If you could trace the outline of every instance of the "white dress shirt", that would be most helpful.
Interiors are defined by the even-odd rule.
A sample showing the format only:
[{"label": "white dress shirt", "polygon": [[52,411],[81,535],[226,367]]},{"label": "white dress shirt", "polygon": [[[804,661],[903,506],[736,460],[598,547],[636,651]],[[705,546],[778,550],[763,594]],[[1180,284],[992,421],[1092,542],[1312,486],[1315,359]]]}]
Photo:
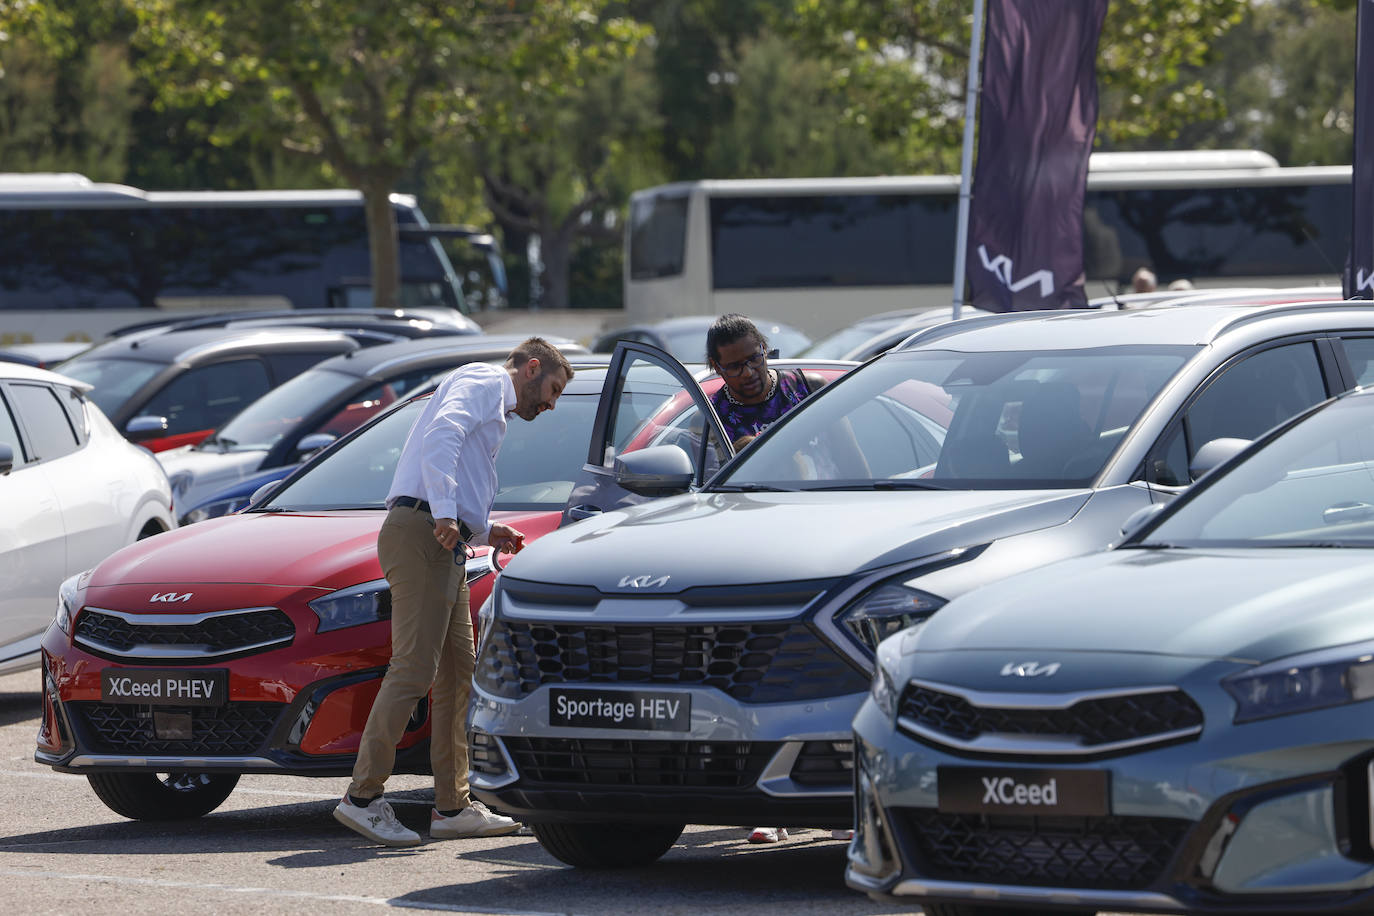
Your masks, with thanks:
[{"label": "white dress shirt", "polygon": [[427,501],[435,518],[456,518],[473,530],[473,543],[485,543],[490,527],[489,516],[498,485],[495,461],[506,432],[508,416],[516,407],[516,389],[506,368],[485,363],[471,363],[450,373],[439,385],[411,429],[400,456],[386,503],[390,508],[397,497],[408,496]]}]

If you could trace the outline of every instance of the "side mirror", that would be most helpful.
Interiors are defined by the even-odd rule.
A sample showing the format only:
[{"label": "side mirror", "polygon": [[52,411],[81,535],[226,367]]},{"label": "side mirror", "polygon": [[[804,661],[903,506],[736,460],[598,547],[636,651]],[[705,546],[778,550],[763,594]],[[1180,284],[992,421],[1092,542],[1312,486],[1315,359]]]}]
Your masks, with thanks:
[{"label": "side mirror", "polygon": [[1119,530],[1123,540],[1132,537],[1138,532],[1165,507],[1165,503],[1152,503],[1136,510],[1126,518]]},{"label": "side mirror", "polygon": [[695,476],[689,455],[675,444],[651,447],[632,452],[617,459],[615,465],[615,478],[618,485],[635,494],[649,497],[675,495],[688,492]]},{"label": "side mirror", "polygon": [[253,492],[249,500],[249,505],[254,505],[269,491],[279,484],[281,480],[276,480],[263,485]]},{"label": "side mirror", "polygon": [[1194,482],[1207,473],[1236,455],[1251,444],[1251,440],[1236,438],[1218,438],[1207,442],[1199,448],[1189,466],[1189,474]]},{"label": "side mirror", "polygon": [[0,476],[8,475],[13,468],[14,464],[14,448],[9,444],[4,442],[0,442]]},{"label": "side mirror", "polygon": [[167,433],[169,424],[168,418],[160,416],[136,416],[127,423],[125,429],[125,437],[133,442],[141,442],[160,437]]},{"label": "side mirror", "polygon": [[302,461],[307,457],[328,446],[336,440],[336,436],[328,433],[314,433],[301,438],[294,449],[297,461]]}]

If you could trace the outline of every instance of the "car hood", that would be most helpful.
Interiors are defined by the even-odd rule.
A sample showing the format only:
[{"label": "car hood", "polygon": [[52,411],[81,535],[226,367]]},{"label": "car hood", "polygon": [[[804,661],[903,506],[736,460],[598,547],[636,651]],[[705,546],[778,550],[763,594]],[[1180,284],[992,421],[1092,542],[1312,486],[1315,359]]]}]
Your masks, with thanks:
[{"label": "car hood", "polygon": [[[377,535],[386,514],[383,510],[337,510],[318,513],[248,513],[215,518],[140,541],[116,552],[96,567],[87,588],[146,584],[164,586],[214,583],[226,585],[265,585],[292,588],[316,587],[328,591],[383,577],[376,553]],[[551,513],[494,513],[493,518],[511,524],[531,537],[539,536],[539,522]]]},{"label": "car hood", "polygon": [[1101,652],[1142,653],[1260,662],[1318,648],[1374,639],[1374,562],[1368,549],[1184,549],[1120,549],[1068,560],[992,583],[952,601],[910,637],[894,636],[907,655],[959,651],[1010,650],[1049,663],[1053,652]]},{"label": "car hood", "polygon": [[549,534],[506,566],[510,577],[549,583],[589,585],[606,592],[630,591],[628,579],[664,580],[656,592],[669,594],[695,585],[727,585],[832,578],[1065,523],[1086,503],[1089,490],[997,491],[698,493],[654,501],[589,519]]}]

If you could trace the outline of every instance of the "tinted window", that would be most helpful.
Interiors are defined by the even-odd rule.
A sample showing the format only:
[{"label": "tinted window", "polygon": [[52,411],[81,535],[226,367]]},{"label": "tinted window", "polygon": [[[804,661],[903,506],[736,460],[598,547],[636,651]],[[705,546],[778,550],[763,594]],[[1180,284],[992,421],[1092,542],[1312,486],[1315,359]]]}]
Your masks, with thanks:
[{"label": "tinted window", "polygon": [[[1267,430],[1327,397],[1314,345],[1310,341],[1263,350],[1233,365],[1208,386],[1187,410],[1183,428],[1175,427],[1156,456],[1151,468],[1152,481],[1168,485],[1185,485],[1191,481],[1187,465],[1205,443],[1218,438],[1254,439]],[[1186,448],[1179,446],[1180,436],[1186,444]]]},{"label": "tinted window", "polygon": [[649,279],[676,275],[682,273],[688,208],[688,198],[685,192],[674,194],[660,194],[635,198],[630,206],[630,270],[632,279]]},{"label": "tinted window", "polygon": [[26,463],[25,455],[11,411],[10,407],[7,403],[3,392],[0,392],[0,443],[8,444],[12,448],[14,466],[19,467]]},{"label": "tinted window", "polygon": [[[132,208],[0,209],[0,236],[8,242],[0,251],[0,304],[15,309],[157,307],[185,299],[252,296],[288,300],[294,307],[327,307],[330,289],[352,280],[367,284],[369,257],[362,206],[226,206],[208,207],[148,206]],[[400,270],[412,293],[436,286],[413,304],[458,304],[443,281],[446,266],[432,239],[401,239]]]},{"label": "tinted window", "polygon": [[51,460],[75,451],[79,443],[66,410],[53,389],[45,385],[13,383],[10,388],[15,407],[27,432],[34,460]]},{"label": "tinted window", "polygon": [[1374,338],[1344,338],[1343,342],[1346,354],[1355,377],[1355,386],[1368,386],[1374,383]]},{"label": "tinted window", "polygon": [[957,197],[953,194],[913,195],[886,194],[765,197],[720,197],[710,200],[712,279],[714,289],[740,289],[872,286],[949,283],[952,266]]},{"label": "tinted window", "polygon": [[255,359],[242,359],[193,368],[179,375],[160,390],[138,412],[142,415],[167,417],[168,422],[167,436],[217,428],[272,387],[265,365]]},{"label": "tinted window", "polygon": [[127,359],[108,359],[92,357],[81,358],[63,363],[61,369],[62,373],[93,386],[88,396],[108,416],[115,416],[136,392],[167,367],[163,364]]},{"label": "tinted window", "polygon": [[326,433],[339,437],[361,425],[391,404],[413,393],[417,387],[435,377],[437,370],[427,369],[397,377],[386,382],[375,383],[362,391],[351,395],[345,405],[310,432]]},{"label": "tinted window", "polygon": [[1143,189],[1089,192],[1085,204],[1085,265],[1088,279],[1126,280],[1138,266],[1149,265],[1163,281],[1174,278],[1339,275],[1350,243],[1351,190],[1348,184],[1331,185],[1228,187],[1185,189]]}]

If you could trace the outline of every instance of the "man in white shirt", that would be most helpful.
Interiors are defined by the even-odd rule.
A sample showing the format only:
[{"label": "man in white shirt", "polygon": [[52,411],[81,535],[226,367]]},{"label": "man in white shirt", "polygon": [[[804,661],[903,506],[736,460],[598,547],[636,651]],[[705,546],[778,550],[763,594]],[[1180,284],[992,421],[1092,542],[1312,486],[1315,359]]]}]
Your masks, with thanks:
[{"label": "man in white shirt", "polygon": [[528,421],[553,408],[574,372],[560,350],[537,337],[526,340],[511,352],[503,368],[479,362],[456,369],[442,381],[412,428],[401,453],[387,500],[389,512],[378,537],[378,556],[391,590],[391,661],[365,725],[350,787],[334,812],[335,819],[371,840],[389,846],[419,845],[420,835],[400,824],[382,792],[394,765],[396,746],[418,701],[432,688],[431,762],[435,780],[435,807],[431,814],[430,836],[437,839],[513,834],[520,826],[471,799],[468,792],[468,749],[464,728],[474,664],[474,647],[464,566],[467,545],[486,543],[496,551],[519,552],[524,536],[517,529],[488,519],[497,489],[496,459],[511,413]]}]

